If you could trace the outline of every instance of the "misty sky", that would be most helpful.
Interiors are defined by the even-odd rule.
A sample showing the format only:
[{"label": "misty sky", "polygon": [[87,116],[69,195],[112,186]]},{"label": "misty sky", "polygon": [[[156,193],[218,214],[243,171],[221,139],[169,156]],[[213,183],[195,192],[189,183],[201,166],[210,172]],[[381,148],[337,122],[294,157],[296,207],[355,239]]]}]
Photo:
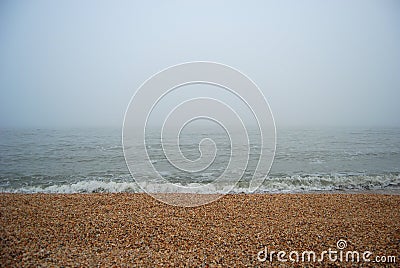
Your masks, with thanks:
[{"label": "misty sky", "polygon": [[2,0],[0,4],[0,126],[54,127],[63,126],[121,126],[125,110],[133,93],[151,75],[171,65],[195,60],[220,62],[241,70],[261,87],[270,104],[277,125],[388,126],[400,126],[400,1],[240,1],[10,1]]}]

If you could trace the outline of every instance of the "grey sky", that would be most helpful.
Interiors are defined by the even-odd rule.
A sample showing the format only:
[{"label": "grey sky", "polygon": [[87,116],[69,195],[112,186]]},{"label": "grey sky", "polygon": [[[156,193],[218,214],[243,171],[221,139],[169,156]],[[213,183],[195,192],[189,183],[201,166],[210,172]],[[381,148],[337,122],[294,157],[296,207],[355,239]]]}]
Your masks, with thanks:
[{"label": "grey sky", "polygon": [[277,125],[400,125],[400,1],[349,1],[338,1],[171,1],[0,1],[0,126],[78,126],[121,125],[126,107],[133,93],[149,76],[171,65],[196,60],[215,61],[229,65],[242,71],[255,81],[262,90],[270,103]]}]

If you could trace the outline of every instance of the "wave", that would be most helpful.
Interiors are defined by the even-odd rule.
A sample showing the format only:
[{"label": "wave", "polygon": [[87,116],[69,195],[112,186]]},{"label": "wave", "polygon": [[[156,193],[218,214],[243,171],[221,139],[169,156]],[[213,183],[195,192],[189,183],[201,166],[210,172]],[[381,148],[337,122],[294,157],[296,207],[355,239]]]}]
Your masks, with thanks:
[{"label": "wave", "polygon": [[[255,193],[295,193],[321,191],[346,191],[369,190],[393,190],[400,191],[400,174],[386,174],[384,175],[357,175],[313,176],[297,176],[275,177],[267,177],[261,187],[256,190]],[[66,194],[77,193],[120,193],[124,192],[137,193],[143,191],[136,182],[107,181],[91,179],[89,180],[83,180],[72,183],[62,183],[49,186],[26,186],[17,188],[7,187],[0,187],[0,192],[7,193],[62,193]],[[198,193],[222,193],[231,187],[228,182],[222,182],[218,184],[208,184],[207,187],[199,188]],[[145,188],[152,192],[171,192],[170,184],[164,183],[148,183]],[[237,183],[235,187],[231,190],[231,193],[249,193],[248,188],[248,183],[244,181]],[[204,184],[198,183],[191,183],[189,184],[182,184],[179,191],[184,193],[186,187],[195,187],[204,186]]]},{"label": "wave", "polygon": [[386,174],[384,175],[351,175],[317,176],[292,176],[269,178],[266,179],[258,191],[265,192],[298,192],[321,191],[343,191],[366,190],[396,190],[400,189],[400,174]]},{"label": "wave", "polygon": [[99,193],[103,192],[107,193],[130,192],[140,192],[140,187],[134,182],[119,182],[109,181],[109,182],[98,180],[91,180],[87,181],[80,181],[75,183],[69,184],[62,184],[47,186],[27,186],[14,189],[10,188],[0,188],[0,192],[15,193],[62,193],[66,194],[77,193]]}]

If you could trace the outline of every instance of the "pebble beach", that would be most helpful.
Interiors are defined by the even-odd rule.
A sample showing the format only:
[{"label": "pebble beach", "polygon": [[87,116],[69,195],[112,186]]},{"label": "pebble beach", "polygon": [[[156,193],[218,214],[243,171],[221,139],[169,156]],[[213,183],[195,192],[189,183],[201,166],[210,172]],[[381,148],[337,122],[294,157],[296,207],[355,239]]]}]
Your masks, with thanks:
[{"label": "pebble beach", "polygon": [[[113,266],[118,267],[243,267],[290,266],[331,266],[398,267],[400,260],[400,195],[372,194],[231,194],[204,206],[190,208],[176,207],[162,203],[145,194],[122,193],[112,194],[12,194],[2,193],[0,197],[0,233],[1,241],[0,267],[26,266],[71,267]],[[338,240],[345,242],[343,251],[371,252],[369,261],[349,262],[331,261],[327,257],[322,261],[292,261],[280,262],[274,254],[271,259],[265,257],[265,251],[295,251],[302,252],[310,249],[318,254],[329,249],[338,250]],[[395,256],[395,263],[377,263],[375,256]]]}]

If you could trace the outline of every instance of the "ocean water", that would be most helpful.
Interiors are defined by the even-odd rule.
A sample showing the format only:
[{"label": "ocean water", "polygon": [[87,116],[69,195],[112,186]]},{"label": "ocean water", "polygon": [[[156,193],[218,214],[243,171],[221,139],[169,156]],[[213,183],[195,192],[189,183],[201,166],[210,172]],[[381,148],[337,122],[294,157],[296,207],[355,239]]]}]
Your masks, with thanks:
[{"label": "ocean water", "polygon": [[[268,176],[256,192],[276,193],[322,191],[354,191],[377,190],[387,192],[400,192],[400,128],[278,128],[275,158]],[[0,192],[34,193],[38,192],[53,193],[129,192],[138,192],[142,191],[130,174],[124,158],[120,128],[82,128],[60,129],[10,129],[2,128],[0,132]],[[207,136],[215,141],[217,148],[216,160],[205,170],[193,173],[184,172],[171,166],[163,153],[158,131],[151,132],[146,140],[149,156],[156,170],[169,182],[189,186],[209,183],[222,174],[229,161],[230,146],[226,133],[212,130],[205,130],[182,133],[181,146],[182,153],[189,159],[196,159],[199,155],[198,142]],[[257,132],[248,131],[251,141],[250,160],[243,176],[231,192],[238,193],[247,191],[248,181],[251,177],[257,164],[260,147],[257,143]],[[169,191],[160,183],[147,186],[155,191]],[[218,193],[223,185],[209,191]],[[140,177],[148,174],[138,172]]]}]

